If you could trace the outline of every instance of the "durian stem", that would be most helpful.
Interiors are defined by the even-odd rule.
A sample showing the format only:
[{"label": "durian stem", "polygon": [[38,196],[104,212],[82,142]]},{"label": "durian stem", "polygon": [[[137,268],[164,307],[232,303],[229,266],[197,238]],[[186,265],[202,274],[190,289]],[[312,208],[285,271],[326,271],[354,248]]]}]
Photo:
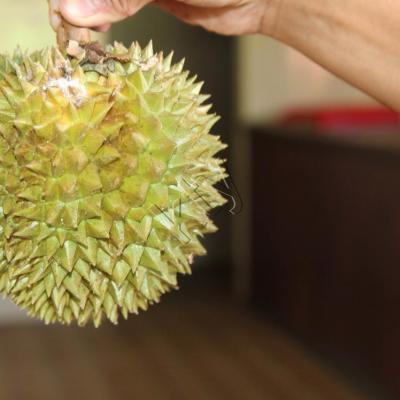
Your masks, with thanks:
[{"label": "durian stem", "polygon": [[70,24],[62,18],[61,23],[56,33],[57,35],[57,41],[59,48],[64,52],[69,42],[71,40],[77,41],[80,45],[84,45],[91,42],[91,38],[89,29],[76,27]]},{"label": "durian stem", "polygon": [[84,45],[91,42],[90,29],[78,27],[71,24],[64,19],[60,11],[59,6],[59,0],[48,0],[49,8],[49,13],[50,23],[53,28],[56,32],[57,40],[58,45],[61,51],[65,52],[69,41],[73,40],[77,42],[81,45]]}]

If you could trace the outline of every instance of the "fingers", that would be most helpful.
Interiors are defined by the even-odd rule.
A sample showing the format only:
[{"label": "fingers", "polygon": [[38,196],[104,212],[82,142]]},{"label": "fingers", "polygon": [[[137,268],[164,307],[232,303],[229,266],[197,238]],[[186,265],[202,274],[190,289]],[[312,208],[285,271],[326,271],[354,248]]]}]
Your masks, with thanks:
[{"label": "fingers", "polygon": [[138,11],[145,5],[151,2],[151,0],[58,0],[61,13],[66,20],[67,20],[72,24],[83,27],[95,27],[98,29],[108,29],[110,24],[124,19],[134,14]]},{"label": "fingers", "polygon": [[266,0],[145,0],[48,0],[57,12],[51,16],[51,24],[55,30],[60,21],[60,15],[71,24],[78,27],[87,27],[102,32],[107,31],[113,23],[124,19],[134,14],[147,4],[155,2],[163,9],[173,14],[182,20],[190,24],[199,25],[208,30],[225,35],[236,35],[248,33],[256,33],[263,13],[264,7],[259,6]]},{"label": "fingers", "polygon": [[248,2],[248,0],[175,0],[176,2],[185,4],[189,6],[193,6],[201,8],[211,8],[218,9],[228,7],[237,7]]},{"label": "fingers", "polygon": [[[199,7],[188,3],[189,0],[156,0],[156,4],[162,9],[172,14],[183,21],[190,24],[200,26],[212,32],[224,35],[236,35],[257,33],[256,32],[262,13],[248,1],[235,2],[230,5],[218,8],[212,7]],[[221,0],[221,4],[225,4],[225,0]]]},{"label": "fingers", "polygon": [[156,0],[156,4],[165,11],[175,16],[179,19],[186,23],[200,26],[210,31],[225,34],[230,34],[225,31],[223,16],[226,11],[225,9],[216,9],[212,7],[199,7],[184,3],[180,0]]},{"label": "fingers", "polygon": [[111,28],[111,24],[105,24],[92,28],[94,31],[101,32],[106,32]]},{"label": "fingers", "polygon": [[197,7],[189,5],[177,0],[155,0],[155,4],[160,8],[165,11],[173,15],[184,22],[195,25],[199,25],[198,17],[200,12],[202,14],[207,11],[204,8],[200,9]]}]

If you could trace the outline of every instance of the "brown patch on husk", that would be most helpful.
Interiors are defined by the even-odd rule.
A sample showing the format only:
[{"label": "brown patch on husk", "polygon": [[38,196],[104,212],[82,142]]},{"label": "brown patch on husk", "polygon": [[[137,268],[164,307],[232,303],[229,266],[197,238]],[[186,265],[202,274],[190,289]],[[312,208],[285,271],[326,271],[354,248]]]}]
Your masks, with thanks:
[{"label": "brown patch on husk", "polygon": [[112,60],[120,62],[125,63],[130,61],[130,56],[127,54],[114,54],[106,52],[102,45],[98,42],[80,43],[73,40],[69,40],[66,47],[66,52],[68,56],[81,60],[85,60],[87,62],[91,64],[102,64],[108,61]]}]

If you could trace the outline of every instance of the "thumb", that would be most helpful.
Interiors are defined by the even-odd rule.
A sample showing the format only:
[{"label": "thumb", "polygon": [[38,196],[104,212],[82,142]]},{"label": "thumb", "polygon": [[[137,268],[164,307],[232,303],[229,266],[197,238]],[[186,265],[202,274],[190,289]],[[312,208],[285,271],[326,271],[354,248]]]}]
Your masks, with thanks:
[{"label": "thumb", "polygon": [[110,24],[127,18],[135,13],[146,4],[150,2],[150,0],[60,0],[60,12],[65,19],[72,24],[81,27],[96,27]]}]

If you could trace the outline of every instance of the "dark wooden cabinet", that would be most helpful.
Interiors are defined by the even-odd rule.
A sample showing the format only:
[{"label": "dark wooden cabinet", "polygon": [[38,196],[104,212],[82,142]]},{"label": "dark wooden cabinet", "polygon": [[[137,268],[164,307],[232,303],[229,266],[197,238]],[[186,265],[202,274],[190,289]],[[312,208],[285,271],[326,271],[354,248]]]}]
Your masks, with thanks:
[{"label": "dark wooden cabinet", "polygon": [[268,308],[284,325],[326,354],[346,362],[400,397],[400,268],[400,133],[363,134],[359,133],[337,136],[320,132],[299,132],[268,127],[254,130],[252,136],[252,198],[252,291],[254,299]]}]

